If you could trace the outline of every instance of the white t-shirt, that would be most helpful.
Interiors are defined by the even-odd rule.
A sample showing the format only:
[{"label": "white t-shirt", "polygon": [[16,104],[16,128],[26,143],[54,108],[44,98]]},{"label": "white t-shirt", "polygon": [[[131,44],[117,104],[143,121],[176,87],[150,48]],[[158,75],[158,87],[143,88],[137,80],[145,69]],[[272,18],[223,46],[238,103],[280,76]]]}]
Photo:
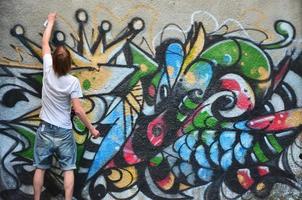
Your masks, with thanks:
[{"label": "white t-shirt", "polygon": [[79,81],[77,78],[69,74],[63,75],[65,76],[58,77],[55,73],[52,66],[52,56],[49,54],[45,54],[43,57],[43,76],[42,99],[42,108],[40,112],[40,118],[44,121],[62,128],[71,129],[72,125],[70,117],[71,107],[71,99],[78,98],[82,97],[82,93]]}]

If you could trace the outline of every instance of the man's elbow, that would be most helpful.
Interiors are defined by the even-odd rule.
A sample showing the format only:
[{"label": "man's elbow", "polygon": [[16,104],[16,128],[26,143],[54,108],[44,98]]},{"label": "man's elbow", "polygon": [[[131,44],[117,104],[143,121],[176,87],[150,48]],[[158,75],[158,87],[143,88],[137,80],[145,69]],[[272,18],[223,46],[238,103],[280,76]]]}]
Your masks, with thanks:
[{"label": "man's elbow", "polygon": [[47,39],[43,38],[42,41],[42,47],[45,46],[49,45],[49,41]]},{"label": "man's elbow", "polygon": [[80,116],[82,116],[84,112],[82,109],[76,109],[75,107],[74,111],[75,115]]}]

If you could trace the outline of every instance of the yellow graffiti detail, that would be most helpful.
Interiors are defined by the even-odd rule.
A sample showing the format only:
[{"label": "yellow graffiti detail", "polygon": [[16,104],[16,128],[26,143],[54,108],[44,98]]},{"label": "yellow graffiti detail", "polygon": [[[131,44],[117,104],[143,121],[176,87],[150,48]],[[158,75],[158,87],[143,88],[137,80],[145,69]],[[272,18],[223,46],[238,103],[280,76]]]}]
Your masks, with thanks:
[{"label": "yellow graffiti detail", "polygon": [[302,124],[302,109],[295,109],[297,110],[292,110],[294,111],[290,112],[288,118],[286,120],[286,125],[290,127],[296,127]]},{"label": "yellow graffiti detail", "polygon": [[13,47],[14,50],[16,54],[16,58],[12,59],[9,59],[4,56],[0,55],[0,65],[4,65],[9,68],[11,67],[16,68],[29,68],[42,69],[42,64],[40,62],[36,62],[28,64],[22,63],[22,54],[28,54],[23,48],[19,47]]},{"label": "yellow graffiti detail", "polygon": [[123,188],[131,186],[131,185],[137,181],[137,176],[138,178],[137,171],[134,166],[129,166],[131,167],[115,169],[111,169],[111,174],[107,178],[114,182],[114,185],[119,188]]},{"label": "yellow graffiti detail", "polygon": [[131,95],[131,93],[126,96],[126,97],[129,103],[130,104],[126,103],[125,105],[126,111],[125,109],[125,114],[129,115],[131,114],[130,109],[134,109],[136,113],[139,113],[141,109],[140,106],[139,102],[137,101],[133,95]]},{"label": "yellow graffiti detail", "polygon": [[[84,80],[88,79],[90,81],[91,85],[90,89],[88,90],[89,94],[97,92],[99,89],[103,88],[110,78],[112,78],[112,74],[111,71],[108,70],[108,68],[100,68],[100,70],[98,71],[94,70],[90,70],[72,71],[71,74],[75,76],[79,79],[81,85],[83,84]],[[94,76],[95,77],[94,79],[90,78]],[[85,90],[84,93],[86,93],[86,92]]]},{"label": "yellow graffiti detail", "polygon": [[180,183],[179,186],[179,190],[182,191],[186,190],[186,189],[190,188],[190,186],[183,183]]},{"label": "yellow graffiti detail", "polygon": [[258,68],[258,72],[260,76],[260,80],[264,80],[268,78],[269,78],[269,74],[267,70],[262,66],[259,66]]},{"label": "yellow graffiti detail", "polygon": [[40,121],[39,114],[40,110],[38,109],[39,110],[35,110],[31,112],[24,116],[23,116],[22,120],[22,124],[23,124],[26,125],[24,124],[35,126],[39,126]]},{"label": "yellow graffiti detail", "polygon": [[88,134],[89,133],[81,134],[80,134],[73,130],[73,134],[76,142],[78,144],[82,144],[86,141]]},{"label": "yellow graffiti detail", "polygon": [[143,103],[143,97],[142,99],[143,91],[142,86],[140,80],[129,93],[126,97],[126,100],[124,106],[125,111],[125,115],[131,115],[138,114],[142,111],[141,110]]},{"label": "yellow graffiti detail", "polygon": [[196,78],[194,73],[192,72],[188,72],[185,77],[187,83],[191,84],[195,84],[196,82]]},{"label": "yellow graffiti detail", "polygon": [[174,67],[170,66],[167,66],[167,72],[169,76],[172,76],[174,72]]},{"label": "yellow graffiti detail", "polygon": [[256,187],[257,190],[260,191],[264,189],[265,189],[265,184],[261,182],[262,183],[258,183]]},{"label": "yellow graffiti detail", "polygon": [[205,37],[205,33],[202,25],[201,25],[198,31],[198,33],[197,37],[195,41],[192,45],[189,51],[187,56],[186,57],[182,66],[181,71],[180,73],[183,74],[186,69],[192,61],[196,59],[199,54],[200,54],[204,47]]},{"label": "yellow graffiti detail", "polygon": [[146,72],[148,71],[148,67],[144,64],[142,64],[138,67],[140,67],[140,71],[145,72]]}]

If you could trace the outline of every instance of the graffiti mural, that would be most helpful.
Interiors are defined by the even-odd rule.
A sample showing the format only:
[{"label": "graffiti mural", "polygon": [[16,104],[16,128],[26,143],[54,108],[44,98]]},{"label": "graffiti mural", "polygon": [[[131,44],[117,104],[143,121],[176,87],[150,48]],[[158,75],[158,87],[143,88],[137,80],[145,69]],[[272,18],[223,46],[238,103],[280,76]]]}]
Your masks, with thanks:
[{"label": "graffiti mural", "polygon": [[[302,145],[301,133],[302,117],[302,58],[301,49],[295,48],[291,45],[295,38],[295,26],[288,21],[278,19],[273,25],[278,36],[276,40],[268,42],[268,33],[254,28],[232,28],[226,23],[219,26],[213,31],[208,31],[201,21],[193,21],[189,29],[185,30],[175,24],[168,24],[156,35],[149,49],[143,48],[133,39],[149,27],[141,17],[135,17],[114,37],[109,37],[113,24],[104,19],[99,26],[88,33],[87,24],[90,18],[85,9],[78,9],[75,13],[75,19],[78,25],[76,32],[68,33],[56,29],[50,46],[64,44],[72,54],[73,69],[71,73],[80,80],[84,95],[82,102],[90,119],[102,133],[102,137],[95,139],[91,138],[89,132],[77,117],[72,113],[73,131],[77,144],[77,163],[75,193],[76,199],[132,199],[139,194],[151,199],[194,199],[187,193],[190,189],[204,187],[203,199],[235,199],[250,193],[259,198],[267,197],[276,183],[288,185],[294,190],[301,190],[301,182],[298,178],[302,175],[301,151]],[[16,38],[16,44],[11,45],[18,57],[14,60],[8,55],[0,58],[0,106],[1,110],[0,125],[0,197],[4,199],[32,199],[32,180],[34,169],[32,165],[35,133],[40,121],[38,117],[40,107],[42,80],[42,56],[41,46],[32,40],[26,33],[26,27],[18,24],[11,28],[11,36]],[[63,178],[55,158],[53,168],[46,173],[43,195],[45,200],[63,193]],[[34,64],[24,64],[24,54],[37,60]],[[263,36],[261,40],[252,38],[249,32],[256,32]],[[167,35],[170,29],[183,36]],[[277,59],[271,53],[280,51],[282,56]]]}]

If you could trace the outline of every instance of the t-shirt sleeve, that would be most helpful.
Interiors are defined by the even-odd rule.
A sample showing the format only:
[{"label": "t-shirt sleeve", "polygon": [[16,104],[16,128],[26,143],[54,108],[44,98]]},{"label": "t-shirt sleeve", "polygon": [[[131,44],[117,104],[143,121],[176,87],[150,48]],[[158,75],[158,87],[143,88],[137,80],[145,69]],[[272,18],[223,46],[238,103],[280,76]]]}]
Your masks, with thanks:
[{"label": "t-shirt sleeve", "polygon": [[49,72],[49,71],[51,68],[53,63],[51,54],[45,54],[43,57],[43,72],[44,74],[48,72]]},{"label": "t-shirt sleeve", "polygon": [[83,97],[82,90],[81,91],[80,83],[78,79],[76,79],[74,86],[71,92],[71,99],[75,98],[79,98]]}]

